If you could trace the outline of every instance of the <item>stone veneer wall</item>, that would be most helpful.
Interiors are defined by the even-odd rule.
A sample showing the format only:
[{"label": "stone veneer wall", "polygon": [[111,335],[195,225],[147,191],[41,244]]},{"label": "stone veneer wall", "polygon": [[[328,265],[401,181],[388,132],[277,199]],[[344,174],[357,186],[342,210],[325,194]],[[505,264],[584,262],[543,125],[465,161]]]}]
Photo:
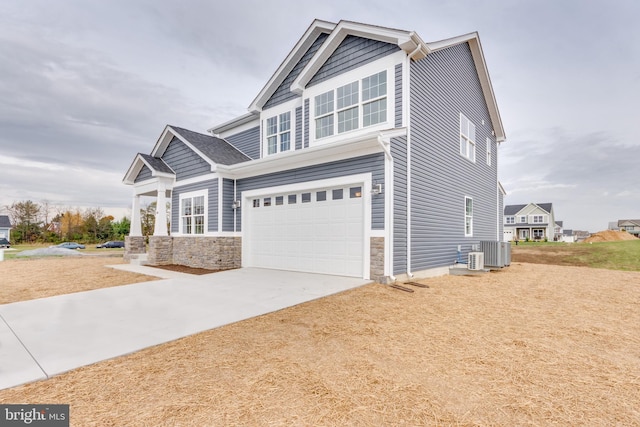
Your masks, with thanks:
[{"label": "stone veneer wall", "polygon": [[384,263],[385,259],[384,254],[384,237],[370,237],[370,279],[380,283],[385,284],[389,281],[388,277],[384,276]]},{"label": "stone veneer wall", "polygon": [[173,244],[173,238],[168,236],[150,236],[149,240],[148,265],[168,265],[174,263],[172,250]]},{"label": "stone veneer wall", "polygon": [[173,263],[198,268],[202,268],[220,270],[232,269],[241,267],[242,242],[240,237],[173,237]]},{"label": "stone veneer wall", "polygon": [[141,236],[126,236],[125,240],[124,261],[128,262],[132,259],[132,255],[145,254],[146,252],[145,238]]}]

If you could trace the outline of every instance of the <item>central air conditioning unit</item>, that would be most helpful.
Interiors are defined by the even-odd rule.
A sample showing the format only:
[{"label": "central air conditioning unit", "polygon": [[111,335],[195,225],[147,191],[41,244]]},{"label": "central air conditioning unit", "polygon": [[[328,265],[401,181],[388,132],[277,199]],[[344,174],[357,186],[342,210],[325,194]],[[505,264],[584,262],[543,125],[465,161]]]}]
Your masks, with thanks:
[{"label": "central air conditioning unit", "polygon": [[471,270],[483,270],[484,268],[484,253],[482,252],[470,252],[468,255],[468,269]]}]

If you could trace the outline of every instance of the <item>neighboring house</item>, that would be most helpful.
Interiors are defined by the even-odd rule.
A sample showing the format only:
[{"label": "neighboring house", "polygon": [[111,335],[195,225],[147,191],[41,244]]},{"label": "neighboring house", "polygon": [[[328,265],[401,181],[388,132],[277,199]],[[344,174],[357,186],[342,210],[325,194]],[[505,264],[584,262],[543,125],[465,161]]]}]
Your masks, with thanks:
[{"label": "neighboring house", "polygon": [[11,241],[10,236],[10,231],[12,228],[12,224],[11,224],[9,216],[5,215],[0,215],[0,239],[5,239],[10,242]]},{"label": "neighboring house", "polygon": [[[162,225],[150,236],[147,263],[175,263],[209,268],[260,267],[353,276],[386,282],[413,275],[445,274],[461,250],[465,255],[481,242],[501,240],[503,190],[497,180],[498,146],[506,138],[477,32],[427,44],[414,32],[344,21],[336,23],[315,20],[249,106],[249,113],[210,129],[207,135],[167,125],[149,155],[137,154],[123,181],[134,189],[131,235],[127,239],[126,257],[132,259],[145,250],[138,215],[141,195],[157,197],[159,207],[171,200],[170,237]],[[167,224],[164,211],[158,211],[155,224]]]},{"label": "neighboring house", "polygon": [[504,241],[521,240],[552,240],[557,239],[556,230],[557,224],[555,220],[552,203],[528,203],[530,204],[508,205],[504,207]]},{"label": "neighboring house", "polygon": [[556,221],[555,224],[553,241],[558,241],[562,240],[563,236],[565,235],[563,225],[563,221]]},{"label": "neighboring house", "polygon": [[617,225],[619,230],[624,230],[631,234],[632,234],[636,237],[640,237],[640,219],[625,219],[621,220],[618,220]]}]

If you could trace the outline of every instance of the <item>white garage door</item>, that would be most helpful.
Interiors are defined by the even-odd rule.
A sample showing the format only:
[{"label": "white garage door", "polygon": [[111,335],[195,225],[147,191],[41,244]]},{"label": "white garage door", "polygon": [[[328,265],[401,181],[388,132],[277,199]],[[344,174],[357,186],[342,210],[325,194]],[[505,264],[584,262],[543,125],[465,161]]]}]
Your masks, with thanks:
[{"label": "white garage door", "polygon": [[343,186],[295,192],[283,192],[253,197],[245,201],[248,210],[245,217],[246,223],[244,238],[245,250],[243,254],[246,266],[363,277],[364,237],[364,206],[361,186]]}]

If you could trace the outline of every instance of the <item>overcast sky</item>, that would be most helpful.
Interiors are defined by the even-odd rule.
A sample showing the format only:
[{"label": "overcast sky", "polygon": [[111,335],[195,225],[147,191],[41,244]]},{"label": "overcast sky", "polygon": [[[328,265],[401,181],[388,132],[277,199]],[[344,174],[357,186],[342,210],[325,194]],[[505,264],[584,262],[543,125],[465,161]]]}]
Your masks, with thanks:
[{"label": "overcast sky", "polygon": [[0,210],[15,201],[30,200],[68,207],[99,207],[119,217],[129,209],[133,190],[121,181],[137,152],[149,153],[167,123],[200,132],[247,112],[247,107],[315,18],[336,22],[343,19],[418,32],[424,41],[434,41],[478,30],[508,139],[499,149],[499,177],[508,194],[504,203],[553,202],[557,220],[563,220],[565,228],[595,231],[606,229],[608,221],[640,217],[640,138],[634,133],[640,126],[640,32],[637,26],[640,4],[637,0],[620,1],[496,0],[445,1],[408,0],[352,2],[345,0],[302,1],[136,0],[3,0],[0,16]]}]

